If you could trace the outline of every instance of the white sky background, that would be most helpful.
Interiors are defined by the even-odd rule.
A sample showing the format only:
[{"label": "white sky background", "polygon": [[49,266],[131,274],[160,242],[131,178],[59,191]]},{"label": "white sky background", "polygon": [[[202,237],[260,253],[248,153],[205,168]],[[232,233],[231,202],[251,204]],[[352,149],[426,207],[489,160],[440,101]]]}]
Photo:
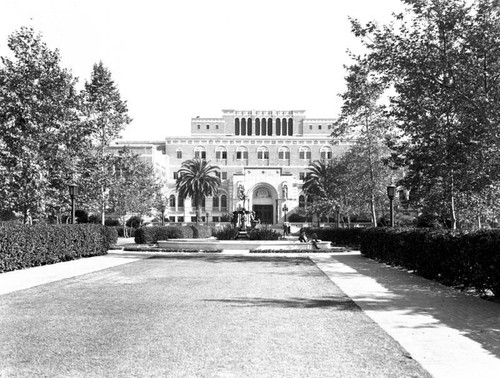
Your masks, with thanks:
[{"label": "white sky background", "polygon": [[348,15],[364,22],[374,19],[384,24],[391,19],[391,12],[402,10],[400,0],[191,0],[121,0],[0,0],[0,55],[8,55],[7,36],[22,26],[30,26],[43,35],[43,39],[51,49],[60,49],[63,67],[71,69],[81,85],[89,79],[93,64],[101,60],[110,71],[123,99],[127,101],[132,122],[123,133],[124,140],[162,140],[168,136],[189,135],[191,117],[221,117],[221,109],[256,110],[305,110],[308,118],[337,117],[342,102],[337,95],[345,90],[343,65],[349,62],[346,50],[361,51],[360,43],[351,35]]}]

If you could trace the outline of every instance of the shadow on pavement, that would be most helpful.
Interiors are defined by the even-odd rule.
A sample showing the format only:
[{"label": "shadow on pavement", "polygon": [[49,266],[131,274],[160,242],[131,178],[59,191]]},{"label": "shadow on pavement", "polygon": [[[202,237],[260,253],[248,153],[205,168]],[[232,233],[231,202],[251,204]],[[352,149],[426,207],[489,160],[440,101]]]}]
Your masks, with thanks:
[{"label": "shadow on pavement", "polygon": [[390,295],[386,298],[363,299],[363,304],[374,310],[397,310],[412,314],[430,315],[439,322],[432,325],[427,325],[424,327],[437,327],[441,324],[460,331],[463,335],[481,344],[484,348],[500,359],[500,304],[490,302],[458,291],[399,269],[383,264],[374,264],[374,261],[361,255],[337,255],[334,259],[358,271],[350,273],[346,272],[338,273],[346,278],[360,274],[373,279],[389,291]]},{"label": "shadow on pavement", "polygon": [[259,263],[264,262],[278,264],[281,266],[288,265],[315,265],[307,256],[297,257],[271,256],[260,256],[238,255],[232,255],[210,254],[203,253],[195,254],[180,254],[150,255],[149,259],[163,259],[186,260],[195,260],[213,263],[226,263],[230,262],[239,263]]},{"label": "shadow on pavement", "polygon": [[286,308],[322,308],[329,309],[334,308],[337,310],[346,310],[355,311],[360,309],[353,301],[345,297],[341,298],[332,297],[330,298],[315,299],[307,298],[293,298],[287,299],[265,298],[246,298],[224,299],[207,299],[206,302],[218,302],[230,304],[230,305],[240,307],[263,307]]}]

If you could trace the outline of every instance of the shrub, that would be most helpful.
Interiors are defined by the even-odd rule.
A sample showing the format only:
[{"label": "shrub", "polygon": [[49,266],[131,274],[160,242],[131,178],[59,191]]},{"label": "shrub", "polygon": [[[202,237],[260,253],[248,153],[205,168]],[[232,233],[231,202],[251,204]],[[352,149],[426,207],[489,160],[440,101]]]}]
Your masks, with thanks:
[{"label": "shrub", "polygon": [[193,238],[197,239],[202,238],[208,238],[212,236],[212,229],[210,226],[204,225],[192,225],[191,227],[193,231]]},{"label": "shrub", "polygon": [[126,226],[129,227],[136,229],[142,226],[142,218],[139,216],[133,216],[126,221]]},{"label": "shrub", "polygon": [[212,236],[216,237],[219,240],[234,240],[238,237],[239,229],[233,225],[229,224],[222,227],[217,228],[212,231]]},{"label": "shrub", "polygon": [[325,241],[331,241],[334,245],[354,247],[359,247],[361,242],[361,234],[363,230],[362,228],[305,228],[307,237],[316,232],[318,239]]},{"label": "shrub", "polygon": [[252,229],[250,231],[248,234],[249,239],[252,240],[277,240],[280,238],[281,234],[271,228],[270,226],[262,225],[261,227]]},{"label": "shrub", "polygon": [[[108,226],[120,226],[120,223],[118,219],[105,219],[105,225]],[[101,218],[99,217],[95,218],[93,215],[92,219],[94,219],[99,220],[95,223],[101,223]]]},{"label": "shrub", "polygon": [[106,254],[111,244],[117,239],[113,230],[100,225],[90,224],[62,225],[52,225],[44,224],[32,225],[10,224],[8,225],[0,225],[0,272],[4,272],[55,263],[79,258]]},{"label": "shrub", "polygon": [[177,239],[182,238],[182,239],[205,238],[212,237],[212,229],[208,226],[195,225],[191,226],[160,226],[142,227],[136,230],[135,231],[135,244],[151,244],[155,243],[159,240]]},{"label": "shrub", "polygon": [[463,288],[474,288],[483,295],[489,289],[496,295],[500,295],[500,230],[491,230],[471,232],[460,232],[447,230],[425,229],[388,229],[380,228],[364,230],[361,235],[361,253],[367,256],[392,265],[402,267],[411,270],[424,277],[437,280],[447,285],[459,286]]},{"label": "shrub", "polygon": [[119,234],[116,227],[110,227],[104,226],[104,230],[106,241],[107,239],[108,247],[117,243],[118,238]]}]

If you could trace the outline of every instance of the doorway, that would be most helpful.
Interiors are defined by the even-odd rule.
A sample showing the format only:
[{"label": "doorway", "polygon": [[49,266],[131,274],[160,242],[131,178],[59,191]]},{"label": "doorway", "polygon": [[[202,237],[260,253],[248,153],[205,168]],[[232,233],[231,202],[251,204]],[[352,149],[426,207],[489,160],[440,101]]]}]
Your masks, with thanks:
[{"label": "doorway", "polygon": [[262,224],[273,224],[273,206],[271,205],[253,205],[252,209],[255,213],[258,220],[259,219],[261,223]]}]

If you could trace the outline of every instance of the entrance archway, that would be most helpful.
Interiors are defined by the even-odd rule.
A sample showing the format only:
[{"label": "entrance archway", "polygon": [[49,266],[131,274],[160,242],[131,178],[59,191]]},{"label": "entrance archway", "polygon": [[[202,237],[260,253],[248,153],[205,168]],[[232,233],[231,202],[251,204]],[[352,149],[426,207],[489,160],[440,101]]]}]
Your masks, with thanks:
[{"label": "entrance archway", "polygon": [[255,212],[257,219],[259,219],[262,224],[273,224],[275,217],[275,205],[277,194],[275,188],[268,184],[260,183],[253,187],[251,209]]}]

